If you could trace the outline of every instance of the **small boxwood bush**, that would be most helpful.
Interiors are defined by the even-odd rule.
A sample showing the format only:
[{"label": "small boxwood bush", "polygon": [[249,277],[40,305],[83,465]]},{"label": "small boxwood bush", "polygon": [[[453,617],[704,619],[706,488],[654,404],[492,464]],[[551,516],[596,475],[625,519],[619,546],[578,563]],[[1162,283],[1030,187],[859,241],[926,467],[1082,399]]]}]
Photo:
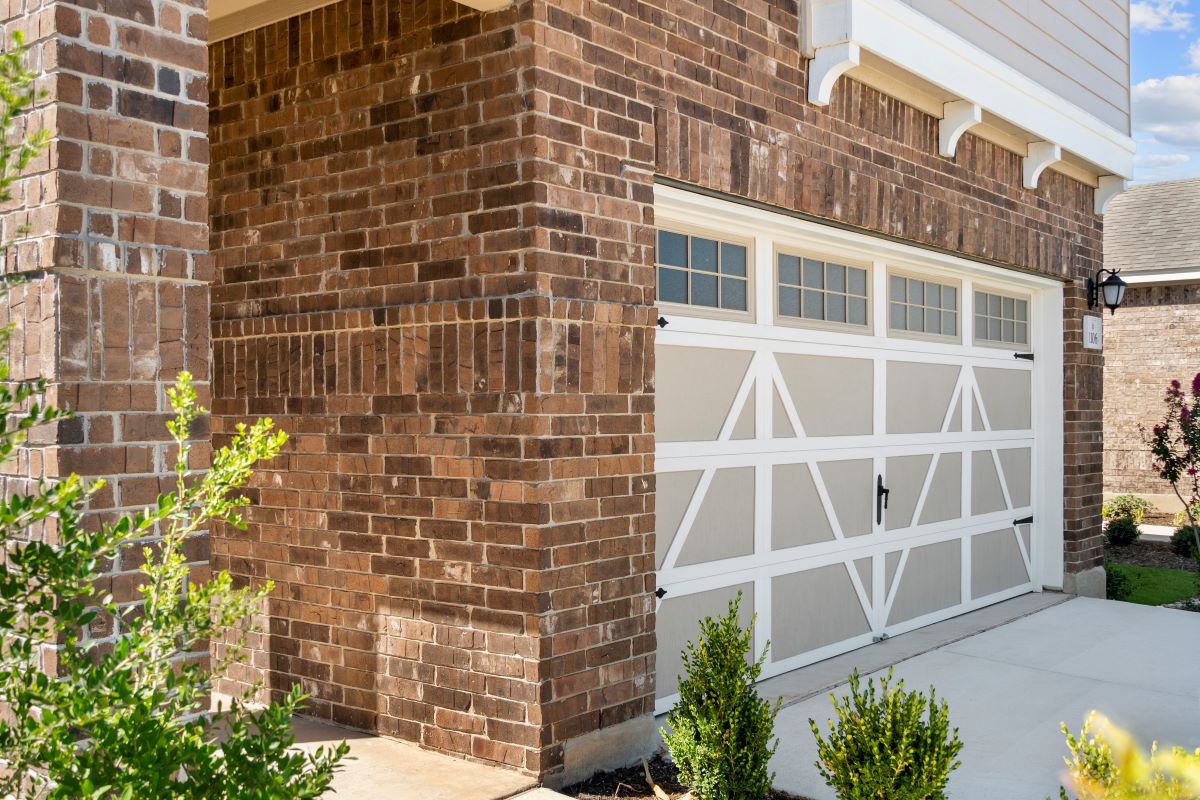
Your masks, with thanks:
[{"label": "small boxwood bush", "polygon": [[1127,574],[1110,562],[1104,564],[1106,575],[1106,596],[1108,600],[1124,601],[1132,594],[1133,584]]},{"label": "small boxwood bush", "polygon": [[745,631],[741,628],[738,615],[741,599],[740,591],[724,616],[702,620],[699,641],[689,642],[683,653],[684,674],[679,680],[680,700],[668,715],[664,741],[679,770],[679,779],[697,800],[762,800],[770,789],[775,775],[767,767],[778,745],[772,727],[780,706],[778,701],[773,705],[758,695],[755,683],[761,673],[769,645],[756,662],[750,659],[753,623]]},{"label": "small boxwood bush", "polygon": [[1132,518],[1137,525],[1142,523],[1146,512],[1153,509],[1153,505],[1146,499],[1132,494],[1124,494],[1115,496],[1104,502],[1102,506],[1102,515],[1105,520],[1112,520],[1124,517]]},{"label": "small boxwood bush", "polygon": [[957,729],[950,730],[947,703],[937,703],[935,691],[931,687],[928,697],[920,692],[905,692],[903,680],[892,686],[893,673],[890,669],[886,677],[880,680],[878,691],[872,678],[863,691],[857,671],[849,677],[850,694],[842,700],[831,694],[837,721],[829,720],[829,739],[823,738],[816,722],[810,718],[809,723],[817,742],[819,772],[841,800],[945,800],[949,774],[961,764],[956,758],[962,747]]},{"label": "small boxwood bush", "polygon": [[1140,536],[1140,530],[1136,521],[1130,517],[1117,517],[1109,521],[1105,529],[1105,534],[1109,543],[1115,546],[1126,546],[1135,542]]},{"label": "small boxwood bush", "polygon": [[1182,556],[1196,557],[1196,526],[1182,525],[1173,533],[1171,540],[1171,546],[1175,553]]}]

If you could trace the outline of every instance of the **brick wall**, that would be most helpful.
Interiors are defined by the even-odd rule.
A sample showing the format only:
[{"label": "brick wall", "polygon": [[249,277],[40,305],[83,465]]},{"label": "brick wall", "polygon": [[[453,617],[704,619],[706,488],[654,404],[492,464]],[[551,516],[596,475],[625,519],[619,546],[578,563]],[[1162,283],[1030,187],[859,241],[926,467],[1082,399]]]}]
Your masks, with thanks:
[{"label": "brick wall", "polygon": [[450,1],[346,0],[211,46],[214,399],[218,441],[238,418],[271,413],[292,436],[286,456],[257,483],[251,532],[217,539],[213,560],[244,578],[279,584],[243,684],[264,675],[275,692],[298,680],[314,697],[314,714],[559,779],[570,767],[572,741],[648,715],[653,694],[653,174],[1068,279],[1066,349],[1068,570],[1099,564],[1100,358],[1081,349],[1079,280],[1099,266],[1101,231],[1088,187],[1049,171],[1036,192],[1022,189],[1019,157],[968,134],[955,161],[937,156],[937,120],[845,79],[827,110],[807,106],[795,0],[703,4],[690,0],[649,0],[637,4],[528,1],[482,16]]},{"label": "brick wall", "polygon": [[[271,414],[292,437],[285,458],[259,484],[250,535],[221,537],[213,561],[245,577],[277,581],[267,626],[244,682],[265,674],[276,692],[297,680],[313,695],[311,711],[318,716],[535,772],[552,772],[563,763],[562,740],[648,713],[651,704],[652,596],[649,502],[652,480],[649,377],[652,334],[649,234],[629,230],[647,216],[647,171],[613,184],[602,205],[625,221],[599,228],[559,203],[545,176],[570,169],[581,182],[587,170],[559,165],[536,130],[544,95],[534,92],[531,5],[480,17],[453,2],[342,2],[212,46],[213,249],[219,274],[213,291],[214,399],[219,435],[246,415]],[[614,196],[619,183],[640,186],[637,198]]]},{"label": "brick wall", "polygon": [[[33,165],[3,212],[3,239],[16,241],[4,269],[28,279],[10,295],[3,314],[19,326],[12,357],[18,376],[42,375],[51,381],[50,401],[76,410],[77,417],[36,435],[5,488],[17,491],[25,477],[57,478],[73,472],[109,481],[90,506],[98,513],[137,508],[153,501],[169,471],[163,390],[181,368],[192,370],[206,395],[209,363],[206,175],[207,155],[206,2],[202,0],[30,0],[4,6],[4,39],[19,29],[29,44],[29,66],[40,72],[47,96],[27,121],[30,128],[47,127],[54,136],[48,153]],[[141,553],[132,553],[116,562],[109,587],[119,602],[136,599],[133,576]],[[116,631],[112,620],[98,619],[92,635],[110,638]],[[207,541],[200,537],[192,550],[198,569],[207,560]],[[195,452],[200,464],[208,451],[202,445]],[[29,235],[16,238],[22,225],[29,226]]]},{"label": "brick wall", "polygon": [[1172,495],[1170,485],[1152,473],[1150,457],[1141,432],[1142,427],[1149,428],[1161,421],[1165,407],[1162,401],[1170,380],[1180,379],[1186,387],[1200,367],[1200,285],[1188,285],[1137,286],[1129,287],[1123,304],[1116,314],[1105,318],[1104,413],[1104,491],[1111,493],[1136,493],[1154,495]]}]

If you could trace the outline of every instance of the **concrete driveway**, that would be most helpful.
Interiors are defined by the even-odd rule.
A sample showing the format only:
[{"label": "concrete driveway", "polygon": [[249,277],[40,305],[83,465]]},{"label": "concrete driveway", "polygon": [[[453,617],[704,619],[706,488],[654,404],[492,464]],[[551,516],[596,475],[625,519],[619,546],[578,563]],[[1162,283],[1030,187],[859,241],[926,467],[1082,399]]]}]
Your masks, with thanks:
[{"label": "concrete driveway", "polygon": [[[949,795],[966,800],[1039,800],[1056,794],[1066,752],[1059,726],[1062,721],[1077,729],[1091,709],[1098,709],[1146,742],[1200,747],[1200,614],[1078,597],[1038,610],[1056,599],[1052,594],[1021,599],[1033,612],[1001,625],[903,658],[894,668],[909,689],[934,687],[949,703],[952,724],[958,727],[963,741],[962,766],[951,778]],[[815,770],[815,744],[807,722],[811,716],[823,725],[832,712],[827,692],[767,681],[765,694],[784,697],[786,705],[775,725],[781,743],[773,764],[777,787],[818,800],[835,798]],[[882,666],[870,660],[888,660],[874,647],[843,656],[822,670],[847,670],[858,660],[862,672]],[[969,615],[953,625],[974,625]]]}]

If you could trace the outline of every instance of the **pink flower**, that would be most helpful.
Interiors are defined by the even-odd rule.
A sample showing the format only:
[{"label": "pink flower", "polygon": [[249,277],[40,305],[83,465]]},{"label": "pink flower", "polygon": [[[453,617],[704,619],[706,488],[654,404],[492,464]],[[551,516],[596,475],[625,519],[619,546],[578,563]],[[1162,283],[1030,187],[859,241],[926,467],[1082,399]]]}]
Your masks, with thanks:
[{"label": "pink flower", "polygon": [[1198,471],[1197,468],[1192,467],[1187,470],[1187,474],[1190,476],[1196,476]]},{"label": "pink flower", "polygon": [[1183,426],[1188,426],[1191,422],[1191,410],[1185,406],[1180,411],[1180,421]]},{"label": "pink flower", "polygon": [[1181,384],[1179,380],[1172,380],[1170,385],[1172,389],[1176,389],[1177,390],[1181,388]]}]

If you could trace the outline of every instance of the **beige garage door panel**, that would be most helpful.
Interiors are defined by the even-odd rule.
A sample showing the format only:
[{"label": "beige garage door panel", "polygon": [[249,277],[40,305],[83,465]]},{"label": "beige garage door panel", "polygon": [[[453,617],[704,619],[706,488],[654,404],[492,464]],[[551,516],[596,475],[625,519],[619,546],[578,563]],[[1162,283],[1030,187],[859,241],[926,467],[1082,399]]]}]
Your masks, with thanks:
[{"label": "beige garage door panel", "polygon": [[[667,710],[675,694],[682,646],[696,635],[700,618],[721,613],[739,589],[744,592],[743,623],[757,613],[756,650],[772,642],[764,674],[775,674],[947,617],[1032,589],[1033,529],[1017,522],[1033,513],[1032,365],[1002,351],[927,340],[847,337],[844,345],[816,333],[812,344],[797,338],[796,330],[745,326],[734,339],[726,321],[712,334],[670,326],[659,334],[657,391],[658,465],[656,562],[664,595],[658,605],[658,711]],[[886,510],[877,506],[876,489],[880,479],[889,492]]]}]

